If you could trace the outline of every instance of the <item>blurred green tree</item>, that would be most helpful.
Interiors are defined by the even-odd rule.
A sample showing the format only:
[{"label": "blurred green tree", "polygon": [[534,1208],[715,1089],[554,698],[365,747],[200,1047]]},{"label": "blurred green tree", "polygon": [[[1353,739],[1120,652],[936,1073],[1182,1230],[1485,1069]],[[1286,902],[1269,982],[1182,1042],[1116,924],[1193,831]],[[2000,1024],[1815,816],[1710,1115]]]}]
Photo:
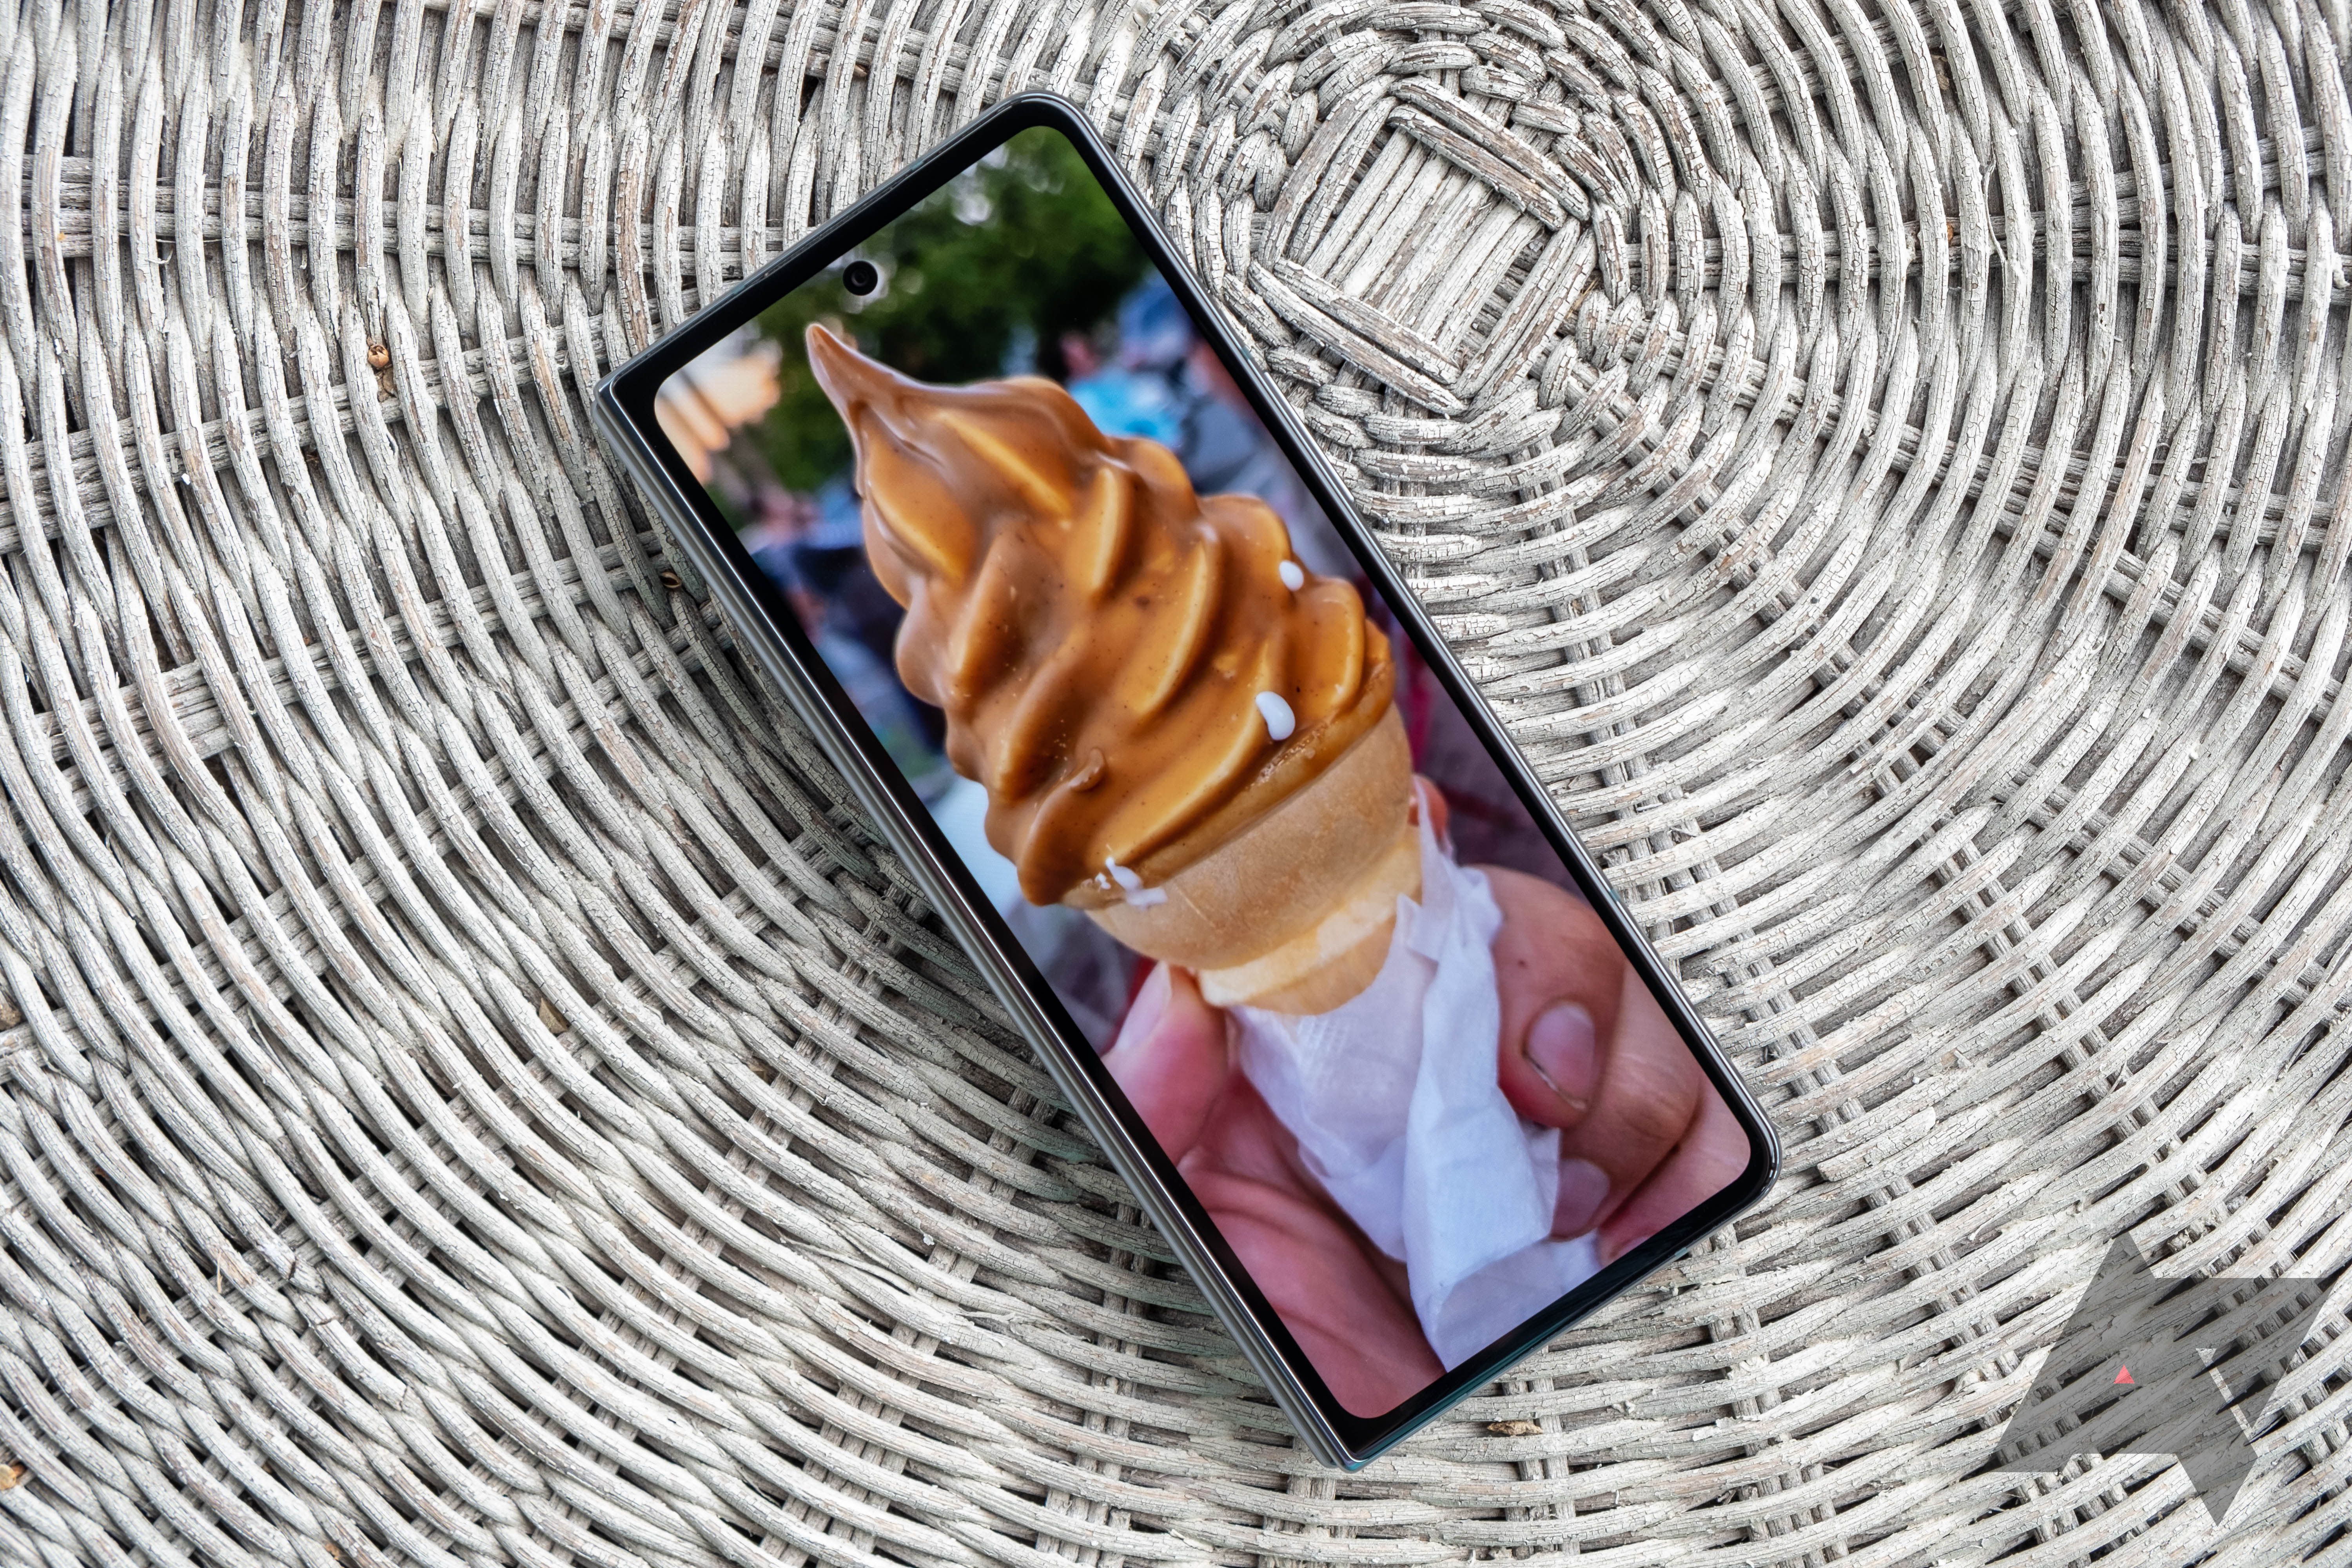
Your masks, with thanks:
[{"label": "blurred green tree", "polygon": [[853,252],[880,268],[884,285],[864,300],[846,293],[836,266],[762,313],[760,328],[782,349],[781,395],[761,424],[760,444],[779,481],[796,490],[810,491],[840,471],[852,456],[848,436],[808,368],[803,335],[808,323],[821,321],[853,336],[863,351],[909,375],[950,384],[1002,374],[1024,344],[1055,370],[1064,332],[1094,333],[1150,266],[1144,253],[1070,142],[1057,132],[1039,127],[1018,134]]}]

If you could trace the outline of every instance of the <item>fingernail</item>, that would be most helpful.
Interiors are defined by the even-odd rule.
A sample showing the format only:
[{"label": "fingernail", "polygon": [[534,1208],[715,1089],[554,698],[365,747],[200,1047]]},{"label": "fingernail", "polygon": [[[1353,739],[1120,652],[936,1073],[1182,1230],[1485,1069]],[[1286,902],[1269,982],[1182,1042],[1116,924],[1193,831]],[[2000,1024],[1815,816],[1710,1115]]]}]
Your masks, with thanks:
[{"label": "fingernail", "polygon": [[1594,1163],[1577,1157],[1560,1161],[1552,1234],[1568,1238],[1586,1234],[1606,1205],[1611,1184],[1607,1173]]},{"label": "fingernail", "polygon": [[1132,1004],[1112,1047],[1113,1050],[1147,1039],[1168,1011],[1172,987],[1168,965],[1156,965]]},{"label": "fingernail", "polygon": [[1597,1249],[1599,1262],[1604,1268],[1647,1242],[1656,1233],[1647,1232],[1633,1237],[1604,1236],[1600,1239]]},{"label": "fingernail", "polygon": [[1596,1032],[1590,1014],[1579,1005],[1559,1002],[1540,1015],[1529,1027],[1527,1041],[1527,1060],[1570,1109],[1580,1115],[1588,1110],[1597,1088],[1598,1068]]}]

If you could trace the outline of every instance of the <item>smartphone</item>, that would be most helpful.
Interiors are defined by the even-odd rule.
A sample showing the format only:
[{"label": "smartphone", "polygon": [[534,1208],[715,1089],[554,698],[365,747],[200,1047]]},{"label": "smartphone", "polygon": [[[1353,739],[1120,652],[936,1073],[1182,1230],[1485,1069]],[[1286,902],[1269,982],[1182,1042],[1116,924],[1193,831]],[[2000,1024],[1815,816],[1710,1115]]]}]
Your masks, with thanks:
[{"label": "smartphone", "polygon": [[1060,99],[1033,94],[987,113],[602,383],[593,415],[734,625],[856,791],[1315,1453],[1357,1468],[1760,1196],[1779,1163],[1771,1128],[1273,392],[1235,342],[1081,115]]}]

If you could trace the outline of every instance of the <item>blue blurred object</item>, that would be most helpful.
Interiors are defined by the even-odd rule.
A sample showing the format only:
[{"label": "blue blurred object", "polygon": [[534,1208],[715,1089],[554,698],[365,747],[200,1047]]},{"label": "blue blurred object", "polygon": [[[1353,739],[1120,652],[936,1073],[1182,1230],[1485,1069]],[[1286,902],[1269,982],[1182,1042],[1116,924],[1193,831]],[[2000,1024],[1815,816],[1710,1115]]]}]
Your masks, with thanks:
[{"label": "blue blurred object", "polygon": [[1172,447],[1183,438],[1183,414],[1165,376],[1138,373],[1121,368],[1109,368],[1069,382],[1067,390],[1098,428],[1109,435],[1147,438]]},{"label": "blue blurred object", "polygon": [[1289,470],[1252,415],[1225,402],[1199,384],[1199,377],[1187,374],[1185,380],[1188,405],[1184,437],[1176,450],[1196,487],[1204,494],[1236,492],[1256,494],[1282,509],[1274,493],[1288,479]]},{"label": "blue blurred object", "polygon": [[1007,377],[1038,374],[1038,337],[1033,326],[1024,321],[1015,325],[1008,341],[998,374]]},{"label": "blue blurred object", "polygon": [[752,561],[766,577],[781,585],[789,586],[791,582],[789,554],[791,546],[782,540],[770,539],[755,542],[747,538]]},{"label": "blue blurred object", "polygon": [[938,710],[918,703],[906,692],[894,670],[894,640],[903,613],[875,576],[866,552],[859,501],[845,474],[829,481],[809,498],[807,520],[796,533],[770,533],[749,542],[753,561],[764,574],[794,596],[794,612],[849,697],[919,793],[940,788],[949,776],[942,750],[944,721]]},{"label": "blue blurred object", "polygon": [[814,524],[803,536],[803,542],[806,548],[821,550],[863,548],[861,505],[846,473],[828,480],[812,497],[818,514]]},{"label": "blue blurred object", "polygon": [[841,564],[834,559],[842,552],[864,552],[860,503],[845,474],[828,481],[807,500],[814,510],[814,519],[796,531],[763,526],[748,531],[744,537],[753,560],[766,575],[784,586],[803,588],[825,597],[842,574]]},{"label": "blue blurred object", "polygon": [[1192,321],[1164,279],[1154,272],[1127,296],[1118,308],[1117,320],[1122,363],[1136,369],[1171,370],[1184,359],[1196,339]]}]

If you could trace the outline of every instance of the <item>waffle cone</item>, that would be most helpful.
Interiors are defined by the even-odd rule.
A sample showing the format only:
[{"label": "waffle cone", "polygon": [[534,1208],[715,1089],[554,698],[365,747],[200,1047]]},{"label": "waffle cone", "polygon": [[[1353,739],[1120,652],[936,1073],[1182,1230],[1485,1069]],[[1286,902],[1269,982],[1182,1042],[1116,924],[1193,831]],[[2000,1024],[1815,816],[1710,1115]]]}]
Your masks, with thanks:
[{"label": "waffle cone", "polygon": [[1276,1012],[1300,1015],[1327,1013],[1347,1003],[1370,985],[1386,962],[1396,922],[1396,900],[1400,897],[1418,898],[1421,889],[1419,833],[1408,821],[1354,887],[1311,928],[1260,954],[1233,966],[1201,971],[1198,977],[1203,998],[1213,1006],[1251,1005]]},{"label": "waffle cone", "polygon": [[1401,721],[1392,709],[1341,755],[1271,811],[1160,885],[1165,899],[1147,906],[1121,903],[1087,911],[1112,935],[1137,952],[1197,971],[1205,999],[1221,1007],[1244,1004],[1293,1014],[1329,1011],[1360,992],[1378,973],[1387,952],[1398,895],[1419,896],[1419,838],[1412,821],[1412,760]]}]

